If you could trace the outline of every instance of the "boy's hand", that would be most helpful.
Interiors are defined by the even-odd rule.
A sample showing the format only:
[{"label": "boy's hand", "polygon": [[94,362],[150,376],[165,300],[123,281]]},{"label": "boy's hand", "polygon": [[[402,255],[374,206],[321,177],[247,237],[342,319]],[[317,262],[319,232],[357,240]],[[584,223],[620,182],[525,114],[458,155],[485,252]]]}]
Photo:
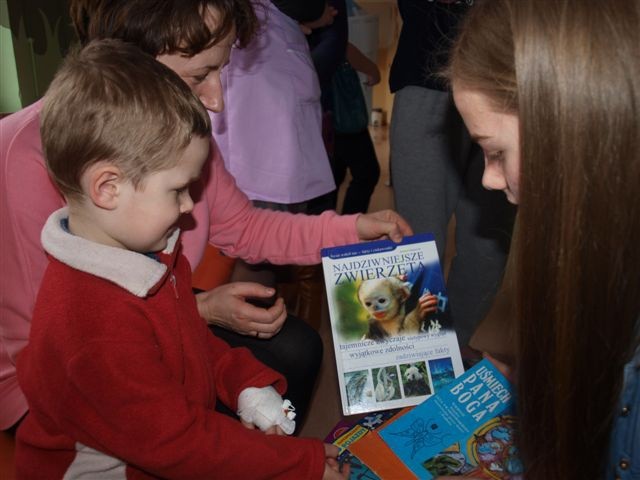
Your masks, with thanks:
[{"label": "boy's hand", "polygon": [[264,339],[270,338],[279,332],[286,318],[286,308],[282,298],[278,298],[272,306],[265,308],[252,305],[246,299],[270,299],[275,294],[275,290],[256,283],[248,282],[233,282],[196,295],[200,315],[209,323],[234,331],[239,334],[248,335]]},{"label": "boy's hand", "polygon": [[289,400],[284,400],[272,385],[260,388],[254,387],[248,387],[240,392],[237,402],[237,414],[244,426],[248,428],[258,427],[261,431],[271,434],[278,434],[279,432],[273,427],[279,427],[282,433],[290,435],[294,433],[296,424],[295,419],[295,409]]},{"label": "boy's hand", "polygon": [[264,431],[265,434],[270,435],[279,435],[284,436],[287,434],[278,426],[274,426]]},{"label": "boy's hand", "polygon": [[345,480],[349,478],[350,470],[350,465],[342,465],[342,470],[336,458],[339,452],[339,450],[337,446],[330,444],[324,444],[326,461],[325,462],[325,467],[323,475],[323,480]]},{"label": "boy's hand", "polygon": [[[287,434],[278,426],[273,426],[263,431],[264,434],[269,435],[281,435],[283,436]],[[256,426],[252,423],[247,422],[241,419],[240,420],[242,424],[242,425],[249,429],[256,429]]]},{"label": "boy's hand", "polygon": [[389,238],[395,242],[400,242],[405,235],[411,235],[413,232],[406,220],[393,210],[383,210],[381,211],[360,215],[356,221],[356,227],[359,239],[362,241],[375,240]]}]

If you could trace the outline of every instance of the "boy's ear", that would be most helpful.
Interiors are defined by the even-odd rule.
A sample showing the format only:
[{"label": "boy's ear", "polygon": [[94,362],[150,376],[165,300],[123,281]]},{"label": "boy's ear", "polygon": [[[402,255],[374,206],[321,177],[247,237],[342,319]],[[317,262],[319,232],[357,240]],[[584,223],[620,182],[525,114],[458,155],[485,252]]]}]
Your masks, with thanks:
[{"label": "boy's ear", "polygon": [[119,194],[123,183],[126,179],[121,170],[113,164],[105,162],[99,162],[90,166],[85,173],[85,177],[88,183],[86,186],[87,193],[92,202],[97,206],[104,209],[111,210],[117,208]]}]

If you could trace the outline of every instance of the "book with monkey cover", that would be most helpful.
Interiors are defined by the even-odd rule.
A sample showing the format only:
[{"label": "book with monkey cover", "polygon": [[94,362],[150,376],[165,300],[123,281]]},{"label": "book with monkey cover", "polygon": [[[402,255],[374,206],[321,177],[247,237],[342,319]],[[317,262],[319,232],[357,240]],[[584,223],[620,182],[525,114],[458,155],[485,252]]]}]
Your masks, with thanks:
[{"label": "book with monkey cover", "polygon": [[449,304],[434,237],[430,233],[404,237],[401,243],[386,240],[322,249],[322,259],[343,413],[349,415],[418,405],[464,372],[461,356],[455,332],[451,324]]}]

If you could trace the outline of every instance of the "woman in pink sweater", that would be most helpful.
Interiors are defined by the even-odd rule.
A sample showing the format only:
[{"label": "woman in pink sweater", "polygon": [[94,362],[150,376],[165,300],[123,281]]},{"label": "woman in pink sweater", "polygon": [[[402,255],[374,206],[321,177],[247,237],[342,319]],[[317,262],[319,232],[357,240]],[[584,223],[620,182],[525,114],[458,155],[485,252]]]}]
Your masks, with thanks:
[{"label": "woman in pink sweater", "polygon": [[[35,298],[47,263],[40,241],[40,232],[49,215],[64,205],[64,200],[49,179],[42,154],[39,130],[40,101],[0,121],[0,167],[2,171],[0,194],[0,239],[3,249],[0,263],[0,429],[10,429],[26,413],[27,405],[15,376],[15,358],[27,343]],[[197,266],[208,242],[230,255],[252,262],[268,261],[274,264],[310,264],[319,262],[319,248],[387,236],[397,241],[412,230],[395,212],[385,211],[367,215],[339,217],[333,211],[312,217],[265,210],[254,208],[225,169],[215,143],[197,189],[191,221],[182,226],[184,251],[192,267]],[[223,109],[220,72],[227,60],[233,39],[244,46],[255,31],[255,17],[248,0],[183,0],[161,1],[132,0],[115,2],[72,0],[71,11],[81,41],[85,43],[93,38],[118,38],[135,44],[178,73],[209,110],[215,112]],[[227,284],[197,296],[198,311],[207,321],[238,333],[236,346],[244,339],[265,339],[266,353],[252,349],[259,358],[277,370],[280,365],[299,367],[297,371],[283,372],[290,384],[303,383],[302,394],[309,395],[319,359],[317,334],[302,324],[287,330],[286,311],[280,298],[267,310],[247,304],[246,298],[267,298],[275,295],[273,290],[254,283]],[[309,349],[309,342],[314,342],[317,354],[308,362],[298,361],[297,355]],[[291,392],[287,395],[300,405],[301,401]],[[300,368],[310,369],[306,376]]]}]

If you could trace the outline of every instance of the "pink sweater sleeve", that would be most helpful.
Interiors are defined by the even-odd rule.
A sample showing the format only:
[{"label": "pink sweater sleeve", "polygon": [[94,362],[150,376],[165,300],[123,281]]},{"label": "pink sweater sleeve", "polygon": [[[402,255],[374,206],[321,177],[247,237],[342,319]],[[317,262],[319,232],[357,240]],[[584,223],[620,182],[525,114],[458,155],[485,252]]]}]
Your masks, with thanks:
[{"label": "pink sweater sleeve", "polygon": [[359,242],[355,225],[357,215],[341,216],[330,210],[318,216],[296,215],[288,213],[255,208],[243,192],[238,189],[233,178],[227,171],[215,145],[211,174],[207,184],[206,193],[210,211],[209,241],[229,255],[242,258],[250,262],[268,261],[274,264],[312,264],[320,262],[320,248]]},{"label": "pink sweater sleeve", "polygon": [[0,195],[0,243],[4,252],[0,256],[0,354],[0,429],[6,428],[18,420],[27,409],[26,401],[17,384],[15,372],[16,356],[27,343],[35,298],[48,261],[40,244],[40,232],[49,215],[65,203],[50,180],[43,161],[39,131],[39,116],[40,102],[37,103],[0,121],[0,164],[2,169]]}]

